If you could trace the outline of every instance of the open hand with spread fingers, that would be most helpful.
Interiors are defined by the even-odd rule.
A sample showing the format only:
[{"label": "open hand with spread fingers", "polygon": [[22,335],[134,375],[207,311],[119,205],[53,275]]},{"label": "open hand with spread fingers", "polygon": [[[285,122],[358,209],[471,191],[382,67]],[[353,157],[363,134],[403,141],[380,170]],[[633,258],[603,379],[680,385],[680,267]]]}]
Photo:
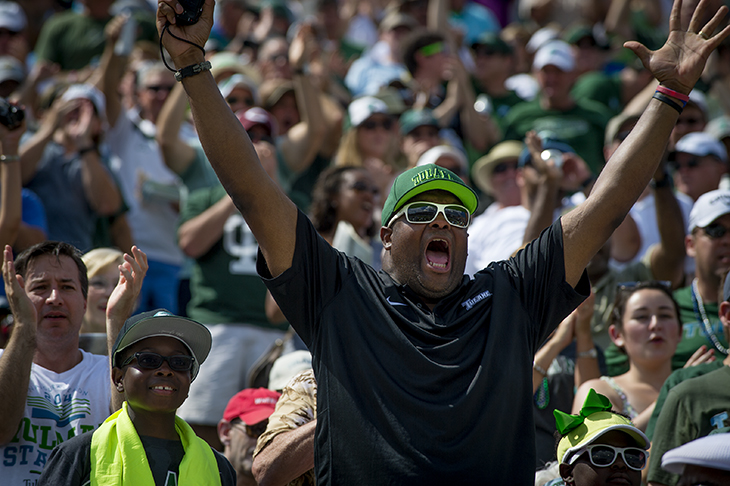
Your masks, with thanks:
[{"label": "open hand with spread fingers", "polygon": [[631,41],[625,43],[624,47],[631,49],[640,59],[644,65],[662,85],[685,95],[690,92],[701,75],[710,53],[730,34],[730,26],[727,26],[719,32],[715,33],[723,18],[727,15],[728,7],[723,5],[717,11],[710,21],[703,25],[701,23],[710,2],[709,0],[701,0],[694,11],[687,31],[681,30],[681,20],[682,0],[675,0],[671,11],[669,24],[670,32],[666,42],[659,50],[651,51],[639,42]]}]

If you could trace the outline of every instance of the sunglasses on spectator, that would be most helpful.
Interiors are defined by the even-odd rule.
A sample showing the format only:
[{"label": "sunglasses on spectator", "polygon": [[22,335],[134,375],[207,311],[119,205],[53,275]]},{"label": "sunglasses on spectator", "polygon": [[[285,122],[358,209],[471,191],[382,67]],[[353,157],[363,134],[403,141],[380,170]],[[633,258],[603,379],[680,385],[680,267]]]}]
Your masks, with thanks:
[{"label": "sunglasses on spectator", "polygon": [[249,437],[253,439],[258,439],[266,430],[268,423],[268,418],[256,424],[252,425],[245,424],[244,422],[239,419],[234,419],[232,422],[233,427],[240,427],[245,434]]},{"label": "sunglasses on spectator", "polygon": [[226,98],[226,102],[230,105],[232,105],[236,104],[240,102],[244,103],[247,106],[253,106],[255,101],[251,98],[241,98],[233,96],[229,96],[231,97]]},{"label": "sunglasses on spectator", "polygon": [[164,356],[151,352],[138,352],[128,358],[120,367],[128,366],[135,358],[139,367],[144,369],[155,370],[161,367],[164,362],[167,362],[170,368],[174,371],[182,372],[191,370],[195,357],[182,355],[170,356]]},{"label": "sunglasses on spectator", "polygon": [[723,237],[730,229],[718,223],[713,223],[701,229],[706,235],[713,239],[718,239]]},{"label": "sunglasses on spectator", "polygon": [[379,122],[372,120],[366,120],[359,126],[365,129],[370,131],[374,130],[379,127],[381,127],[386,130],[391,130],[393,125],[393,121],[389,119],[385,119]]},{"label": "sunglasses on spectator", "polygon": [[515,162],[502,162],[496,165],[493,170],[492,173],[494,174],[498,174],[506,172],[511,169],[516,170],[518,166],[518,161],[513,161]]},{"label": "sunglasses on spectator", "polygon": [[0,37],[6,36],[11,37],[13,37],[19,34],[19,32],[10,30],[5,28],[0,28]]},{"label": "sunglasses on spectator", "polygon": [[420,201],[407,204],[392,217],[391,224],[401,216],[405,215],[407,221],[412,224],[428,224],[434,221],[440,212],[443,216],[450,225],[460,228],[467,228],[470,222],[470,212],[463,206],[455,204],[442,204],[431,202]]},{"label": "sunglasses on spectator", "polygon": [[156,92],[162,91],[165,91],[170,92],[173,88],[173,86],[169,85],[149,85],[151,86],[147,86],[143,89]]},{"label": "sunglasses on spectator", "polygon": [[592,464],[597,467],[607,467],[611,466],[620,454],[624,462],[630,469],[640,471],[646,466],[647,454],[645,450],[634,447],[621,448],[603,444],[594,444],[578,449],[570,459],[568,464],[574,464],[583,453],[588,452],[589,459]]},{"label": "sunglasses on spectator", "polygon": [[370,192],[374,195],[378,195],[380,191],[378,188],[363,181],[357,181],[351,185],[349,188],[358,192]]}]

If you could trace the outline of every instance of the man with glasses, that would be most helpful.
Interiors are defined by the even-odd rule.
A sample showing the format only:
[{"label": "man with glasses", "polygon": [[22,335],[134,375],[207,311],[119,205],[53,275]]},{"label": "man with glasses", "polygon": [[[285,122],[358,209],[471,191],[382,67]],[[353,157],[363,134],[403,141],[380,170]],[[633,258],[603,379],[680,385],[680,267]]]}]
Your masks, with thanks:
[{"label": "man with glasses", "polygon": [[428,150],[442,143],[440,135],[440,128],[438,122],[430,109],[420,109],[418,110],[410,109],[401,114],[399,120],[401,139],[401,149],[407,160],[408,167],[415,167],[420,157]]},{"label": "man with glasses", "polygon": [[504,119],[506,139],[523,139],[528,131],[533,130],[539,133],[549,132],[552,138],[560,139],[574,148],[577,154],[585,160],[594,175],[599,175],[605,163],[603,152],[603,134],[611,115],[606,107],[594,101],[577,98],[570,92],[576,77],[576,63],[571,47],[563,41],[553,40],[540,47],[535,54],[532,67],[533,73],[540,87],[540,92],[535,99],[513,106]]},{"label": "man with glasses", "polygon": [[[697,366],[697,370],[677,370],[668,378],[659,395],[646,433],[652,437],[652,454],[647,477],[650,486],[676,485],[679,478],[677,469],[664,467],[665,460],[670,450],[696,439],[717,433],[724,435],[729,442],[730,437],[725,434],[730,426],[730,356],[726,356],[723,361]],[[730,340],[730,278],[726,277],[721,291],[723,300],[715,314],[719,316],[725,341]],[[730,199],[730,193],[726,193],[725,197]]]},{"label": "man with glasses", "polygon": [[[532,408],[532,359],[541,342],[589,293],[584,267],[621,222],[654,173],[681,107],[669,99],[653,99],[636,128],[601,174],[586,202],[554,223],[511,260],[490,265],[471,279],[464,277],[468,224],[477,204],[476,194],[451,172],[433,165],[414,168],[397,177],[382,211],[383,272],[336,251],[318,235],[309,221],[265,174],[245,133],[224,102],[209,72],[183,78],[203,145],[215,170],[260,244],[256,267],[286,317],[311,350],[318,387],[314,469],[318,484],[470,484],[487,481],[493,484],[533,484],[535,459]],[[689,31],[681,30],[680,1],[674,4],[669,43],[653,53],[637,42],[627,43],[668,90],[683,99],[700,76],[708,55],[730,32],[713,33],[728,9],[723,6],[707,25],[700,22],[706,2],[692,15]],[[193,43],[203,45],[209,34],[214,2],[206,2],[200,23],[185,27],[170,26],[172,33]],[[196,66],[205,60],[201,52],[169,35],[162,39],[177,66]],[[175,19],[176,0],[161,0],[158,11],[158,30]],[[359,345],[353,356],[351,342]]]},{"label": "man with glasses", "polygon": [[508,88],[505,84],[508,78],[514,74],[515,66],[514,56],[512,47],[503,40],[497,33],[485,32],[470,46],[474,59],[475,67],[473,75],[473,81],[478,101],[483,100],[483,96],[487,96],[491,105],[488,111],[502,129],[502,119],[512,107],[525,100],[514,91]]},{"label": "man with glasses", "polygon": [[722,176],[728,172],[728,157],[727,152],[723,144],[710,134],[702,132],[693,132],[682,137],[677,143],[670,157],[670,165],[674,173],[674,183],[678,191],[690,197],[695,201],[706,192],[718,189]]},{"label": "man with glasses", "polygon": [[218,425],[218,432],[220,440],[224,447],[224,454],[233,466],[236,472],[238,486],[254,486],[258,484],[252,473],[253,455],[258,439],[266,430],[269,418],[275,409],[280,393],[263,388],[249,388],[241,391],[231,398]]}]

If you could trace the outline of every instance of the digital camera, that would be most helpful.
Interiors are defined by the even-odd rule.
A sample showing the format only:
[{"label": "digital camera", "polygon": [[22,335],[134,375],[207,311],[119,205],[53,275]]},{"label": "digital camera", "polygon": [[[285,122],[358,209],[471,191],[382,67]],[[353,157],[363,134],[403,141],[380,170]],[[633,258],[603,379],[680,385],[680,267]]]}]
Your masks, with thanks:
[{"label": "digital camera", "polygon": [[184,11],[180,14],[176,14],[176,25],[181,26],[192,25],[198,21],[203,9],[204,1],[206,0],[179,0],[180,5],[183,7]]},{"label": "digital camera", "polygon": [[13,130],[21,125],[24,119],[24,111],[18,107],[9,103],[6,99],[0,97],[0,123],[8,128],[8,130]]}]

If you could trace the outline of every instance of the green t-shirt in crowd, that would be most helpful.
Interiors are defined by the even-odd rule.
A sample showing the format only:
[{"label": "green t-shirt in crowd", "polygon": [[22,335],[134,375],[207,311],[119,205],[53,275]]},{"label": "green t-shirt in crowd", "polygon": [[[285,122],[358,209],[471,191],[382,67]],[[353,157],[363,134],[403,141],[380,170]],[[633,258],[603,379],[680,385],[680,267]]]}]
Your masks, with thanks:
[{"label": "green t-shirt in crowd", "polygon": [[684,381],[669,391],[654,431],[648,473],[648,481],[671,486],[677,483],[679,476],[668,472],[661,467],[661,459],[665,452],[698,438],[706,436],[716,430],[730,426],[730,367],[722,366],[721,368],[699,377]]},{"label": "green t-shirt in crowd", "polygon": [[[222,237],[203,255],[195,259],[190,278],[191,299],[187,307],[188,316],[205,324],[232,323],[245,323],[267,328],[286,329],[288,325],[274,326],[266,319],[265,308],[266,288],[256,272],[256,261],[258,254],[258,245],[252,233],[240,213],[236,212],[228,218],[225,224]],[[202,188],[190,193],[181,210],[181,224],[201,214],[216,203],[226,195],[225,189],[219,185],[214,187]]]},{"label": "green t-shirt in crowd", "polygon": [[684,381],[701,376],[725,366],[722,361],[717,360],[709,363],[704,363],[686,368],[681,368],[673,371],[664,383],[657,398],[656,403],[646,430],[647,437],[652,440],[657,420],[660,414],[670,390]]},{"label": "green t-shirt in crowd", "polygon": [[581,75],[576,81],[571,91],[574,98],[580,100],[591,100],[600,103],[608,109],[612,116],[618,115],[623,109],[622,92],[622,84],[619,74],[609,75],[602,72],[593,71]]},{"label": "green t-shirt in crowd", "polygon": [[[703,345],[713,348],[713,344],[706,332],[700,316],[695,312],[693,303],[691,285],[674,291],[674,296],[680,308],[680,319],[683,325],[683,331],[682,338],[677,348],[672,361],[672,369],[682,368],[695,351]],[[627,356],[612,344],[605,352],[609,376],[615,376],[625,373],[629,368]],[[712,331],[726,349],[728,345],[724,336],[723,328],[718,316],[718,304],[705,302],[704,307],[711,324]],[[726,356],[715,349],[715,356],[721,362]]]},{"label": "green t-shirt in crowd", "polygon": [[[69,10],[54,15],[43,26],[35,48],[38,60],[47,60],[57,64],[65,71],[82,69],[91,63],[95,63],[102,54],[106,41],[104,30],[111,17],[100,20]],[[138,22],[138,33],[137,40],[147,40],[156,43],[158,39],[154,16],[151,12],[135,12],[132,17]]]},{"label": "green t-shirt in crowd", "polygon": [[605,163],[603,154],[604,136],[605,128],[611,116],[607,108],[599,103],[588,100],[577,100],[574,106],[567,111],[547,110],[541,107],[539,95],[535,100],[521,103],[513,107],[507,114],[504,120],[505,130],[504,138],[508,140],[523,140],[527,131],[534,130],[539,133],[548,133],[552,137],[569,144],[585,161],[594,175],[598,175]]}]

